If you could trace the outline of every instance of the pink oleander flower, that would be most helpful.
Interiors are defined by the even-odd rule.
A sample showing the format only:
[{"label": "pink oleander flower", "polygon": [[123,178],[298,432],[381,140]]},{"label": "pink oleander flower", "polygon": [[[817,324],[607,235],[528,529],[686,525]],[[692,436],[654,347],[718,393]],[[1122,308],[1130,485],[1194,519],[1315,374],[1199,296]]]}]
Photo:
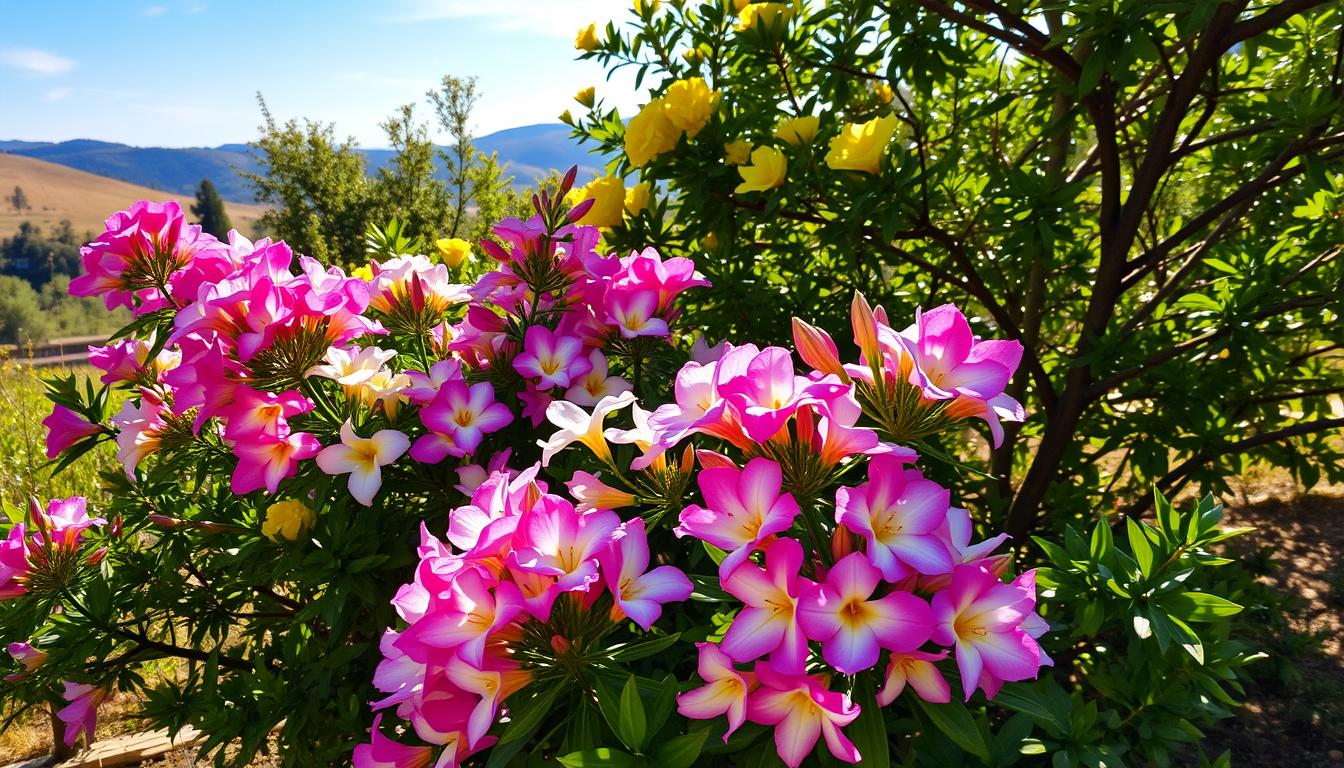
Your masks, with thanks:
[{"label": "pink oleander flower", "polygon": [[80,250],[85,273],[71,280],[69,291],[74,296],[102,296],[108,309],[123,306],[131,308],[139,315],[169,306],[172,300],[163,293],[156,281],[186,267],[200,251],[210,248],[224,249],[214,237],[202,233],[200,226],[187,224],[180,206],[174,202],[158,203],[139,201],[126,210],[117,212],[106,220],[104,233]]},{"label": "pink oleander flower", "polygon": [[425,255],[404,255],[381,262],[372,262],[374,276],[370,288],[369,308],[389,316],[405,310],[415,313],[426,313],[437,316],[443,314],[451,305],[468,301],[470,297],[466,286],[454,283],[446,265],[433,263]]},{"label": "pink oleander flower", "polygon": [[427,768],[434,759],[432,748],[424,746],[408,746],[388,738],[381,733],[380,726],[382,714],[375,716],[371,732],[371,743],[356,745],[353,756],[353,768]]},{"label": "pink oleander flower", "polygon": [[532,680],[532,673],[518,668],[517,662],[507,662],[500,664],[487,663],[483,669],[470,664],[456,656],[448,660],[443,671],[449,682],[462,690],[479,698],[467,724],[468,744],[473,747],[479,746],[496,718],[501,703],[510,695],[526,686]]},{"label": "pink oleander flower", "polygon": [[886,674],[884,686],[877,694],[876,700],[880,706],[889,706],[909,684],[922,699],[931,703],[946,704],[951,700],[950,686],[934,663],[947,657],[948,650],[935,653],[914,650],[900,653],[891,652]]},{"label": "pink oleander flower", "polygon": [[130,382],[150,383],[161,373],[175,367],[180,361],[180,352],[164,348],[153,360],[148,357],[154,346],[154,340],[152,335],[146,340],[129,338],[123,339],[106,346],[88,346],[88,359],[90,364],[104,372],[100,379],[103,383]]},{"label": "pink oleander flower", "polygon": [[1003,683],[1035,678],[1041,666],[1053,664],[1029,633],[1040,619],[1035,616],[1035,571],[1025,572],[1010,584],[1003,584],[990,572],[979,567],[959,565],[953,571],[950,584],[932,598],[932,609],[935,623],[932,638],[939,645],[954,646],[964,694],[967,701],[978,686],[992,699]]},{"label": "pink oleander flower", "polygon": [[[992,555],[993,551],[1009,538],[1008,534],[1001,533],[984,541],[972,544],[973,523],[967,510],[950,506],[945,520],[935,533],[947,548],[955,565],[974,565],[988,570],[997,577],[1002,577],[1011,565],[1012,557],[1007,553]],[[952,575],[950,569],[947,573],[921,576],[919,580],[919,590],[931,593],[942,591],[950,582]]]},{"label": "pink oleander flower", "polygon": [[681,512],[679,524],[674,531],[678,537],[692,536],[729,552],[720,565],[720,579],[725,578],[771,536],[789,529],[799,512],[798,504],[789,493],[782,493],[782,470],[778,464],[764,457],[751,459],[744,469],[715,467],[702,470],[697,478],[706,506],[690,505]]},{"label": "pink oleander flower", "polygon": [[14,598],[27,592],[24,582],[31,570],[31,564],[28,555],[28,545],[25,527],[21,522],[11,527],[5,540],[0,541],[0,600]]},{"label": "pink oleander flower", "polygon": [[833,378],[816,381],[795,375],[791,353],[786,348],[770,347],[763,350],[751,360],[744,370],[731,378],[721,380],[717,391],[736,412],[747,435],[757,444],[764,444],[779,432],[801,406],[822,404],[848,393],[850,387]]},{"label": "pink oleander flower", "polygon": [[565,483],[574,499],[578,502],[577,509],[581,513],[596,509],[615,509],[632,506],[637,502],[634,494],[613,487],[603,482],[599,476],[583,471],[575,471],[571,480]]},{"label": "pink oleander flower", "polygon": [[497,739],[486,736],[473,747],[465,728],[475,707],[469,696],[459,690],[445,690],[427,693],[411,715],[411,720],[417,734],[423,740],[443,747],[434,768],[457,768],[471,755],[494,744]]},{"label": "pink oleander flower", "polygon": [[599,349],[593,349],[588,356],[591,367],[589,371],[581,376],[564,394],[564,399],[581,406],[590,407],[606,397],[615,396],[632,390],[632,384],[621,377],[609,375],[608,361]]},{"label": "pink oleander flower", "polygon": [[378,431],[370,438],[362,438],[355,433],[352,423],[348,420],[340,427],[341,443],[327,447],[317,454],[315,461],[325,474],[334,475],[349,473],[348,488],[352,496],[364,506],[372,506],[373,499],[382,484],[381,468],[395,462],[410,446],[409,438],[400,431],[388,429]]},{"label": "pink oleander flower", "polygon": [[455,378],[445,382],[430,403],[419,411],[420,420],[431,432],[418,438],[411,452],[411,457],[418,462],[433,464],[441,462],[448,456],[463,457],[476,451],[482,443],[485,434],[496,432],[512,422],[513,414],[506,405],[496,402],[494,390],[490,383],[482,382],[468,386],[465,380]]},{"label": "pink oleander flower", "polygon": [[53,543],[58,546],[72,548],[77,546],[88,528],[105,525],[108,521],[101,517],[90,517],[87,512],[86,498],[82,496],[74,496],[64,499],[53,499],[49,501],[44,512],[35,501],[32,505],[32,516],[40,521],[40,532],[35,535],[39,542],[44,540],[45,534],[49,534]]},{"label": "pink oleander flower", "polygon": [[855,552],[839,560],[828,572],[824,583],[808,586],[798,607],[799,622],[808,637],[822,642],[824,660],[838,671],[851,675],[875,666],[882,648],[898,652],[912,651],[927,641],[932,633],[932,614],[928,603],[907,592],[894,591],[874,600],[873,595],[882,580],[881,573],[868,562],[864,554]]},{"label": "pink oleander flower", "polygon": [[461,360],[447,359],[436,363],[426,372],[411,370],[405,372],[410,384],[402,393],[411,402],[422,406],[433,401],[442,386],[451,380],[464,380]]},{"label": "pink oleander flower", "polygon": [[721,650],[736,662],[745,663],[769,654],[772,667],[787,675],[803,675],[808,654],[807,638],[797,614],[800,597],[813,583],[800,576],[804,555],[801,545],[793,539],[778,538],[765,549],[765,569],[745,561],[733,570],[722,582],[723,589],[740,600],[746,605],[733,621],[721,642]]},{"label": "pink oleander flower", "polygon": [[103,428],[86,420],[82,415],[65,406],[57,404],[53,406],[53,411],[42,422],[47,431],[46,442],[46,455],[48,459],[55,459],[66,450],[83,439],[101,433]]},{"label": "pink oleander flower", "polygon": [[23,667],[23,671],[4,676],[3,681],[7,683],[16,683],[45,663],[47,657],[46,653],[25,642],[12,642],[6,648],[7,652]]},{"label": "pink oleander flower", "polygon": [[751,442],[744,434],[735,414],[729,410],[719,391],[719,384],[745,372],[748,365],[759,353],[758,348],[750,344],[732,348],[725,344],[721,358],[705,363],[689,362],[678,372],[674,384],[674,402],[660,405],[647,420],[655,438],[647,451],[632,462],[631,469],[645,469],[666,451],[691,434],[702,433],[723,439],[741,448],[748,448]]},{"label": "pink oleander flower", "polygon": [[523,514],[518,522],[508,563],[511,570],[523,571],[556,578],[554,592],[562,592],[585,588],[599,578],[598,557],[612,540],[621,523],[619,516],[609,510],[597,510],[580,514],[565,499],[547,494]]},{"label": "pink oleander flower", "polygon": [[677,696],[678,712],[689,719],[708,720],[725,714],[729,726],[722,739],[726,744],[730,736],[746,721],[749,694],[756,686],[754,673],[738,671],[734,666],[733,661],[713,643],[699,641],[698,673],[707,684]]},{"label": "pink oleander flower", "polygon": [[610,324],[615,325],[621,336],[630,339],[642,336],[663,337],[670,333],[666,320],[656,315],[658,307],[658,295],[653,291],[638,290],[630,291],[613,290],[608,296],[607,309],[607,320]]},{"label": "pink oleander flower", "polygon": [[980,416],[989,423],[996,447],[1003,440],[1000,419],[1022,420],[1022,406],[1004,391],[1022,359],[1023,346],[1016,340],[982,340],[974,335],[966,318],[954,305],[947,304],[926,312],[917,312],[915,323],[895,337],[903,345],[910,362],[907,379],[911,385],[918,387],[927,400],[954,400],[949,410],[952,417]]},{"label": "pink oleander flower", "polygon": [[693,590],[693,585],[684,573],[674,566],[664,565],[646,571],[650,558],[648,542],[643,518],[636,517],[621,525],[607,551],[599,555],[601,570],[614,601],[613,619],[623,613],[647,632],[661,615],[663,603],[687,601]]},{"label": "pink oleander flower", "polygon": [[139,401],[127,400],[117,414],[109,420],[117,430],[116,440],[118,447],[117,458],[121,461],[128,478],[134,478],[136,468],[144,459],[159,449],[162,432],[167,425],[165,419],[169,414],[169,407],[157,394],[148,389],[141,389]]},{"label": "pink oleander flower", "polygon": [[606,441],[603,426],[606,416],[634,403],[636,398],[632,392],[624,392],[616,396],[605,397],[596,404],[591,413],[568,401],[558,400],[551,402],[546,408],[546,417],[560,429],[547,440],[536,442],[543,449],[541,464],[547,467],[553,456],[575,442],[580,442],[587,447],[602,461],[609,464],[611,460],[610,448]]},{"label": "pink oleander flower", "polygon": [[615,288],[635,288],[653,291],[657,299],[656,312],[661,315],[669,312],[676,297],[686,289],[694,287],[706,287],[712,284],[695,269],[694,263],[690,258],[678,257],[663,260],[655,249],[648,248],[619,260],[624,273],[615,280]]},{"label": "pink oleander flower", "polygon": [[240,495],[264,488],[270,493],[275,494],[280,482],[294,475],[299,461],[311,458],[322,450],[321,444],[310,434],[300,432],[275,436],[259,435],[234,444],[232,449],[239,461],[232,475],[230,487],[233,493]]},{"label": "pink oleander flower", "polygon": [[484,664],[487,639],[514,620],[523,609],[523,597],[517,586],[510,582],[497,582],[477,567],[465,567],[452,574],[446,589],[431,597],[431,609],[407,628],[395,644],[413,658],[424,660],[426,648],[453,649],[460,658],[479,667]]},{"label": "pink oleander flower", "polygon": [[831,754],[844,762],[857,763],[862,759],[859,751],[840,729],[857,719],[860,711],[847,695],[827,690],[824,681],[817,676],[781,673],[773,664],[757,663],[755,674],[761,685],[750,694],[747,718],[753,722],[775,726],[774,738],[778,755],[789,768],[797,768],[811,752],[819,738],[823,737]]},{"label": "pink oleander flower", "polygon": [[933,482],[925,479],[919,470],[904,468],[902,458],[891,454],[871,458],[868,469],[869,481],[854,488],[839,488],[836,499],[836,521],[867,541],[867,558],[889,582],[896,582],[913,572],[923,574],[947,573],[952,567],[951,555],[936,533],[945,520],[949,506],[950,492]]},{"label": "pink oleander flower", "polygon": [[57,711],[56,717],[65,724],[63,740],[67,746],[73,746],[83,732],[87,742],[93,742],[98,706],[109,696],[109,691],[92,685],[64,682],[63,697],[69,704]]},{"label": "pink oleander flower", "polygon": [[281,393],[263,392],[241,383],[233,388],[230,403],[222,409],[219,415],[225,422],[224,436],[227,440],[236,441],[248,439],[256,435],[277,436],[288,431],[288,419],[313,410],[314,404],[295,389]]},{"label": "pink oleander flower", "polygon": [[572,382],[590,369],[591,364],[583,352],[583,343],[578,336],[564,335],[543,326],[532,326],[527,329],[523,343],[523,352],[513,359],[513,365],[520,375],[536,379],[541,390],[555,387],[568,388]]}]

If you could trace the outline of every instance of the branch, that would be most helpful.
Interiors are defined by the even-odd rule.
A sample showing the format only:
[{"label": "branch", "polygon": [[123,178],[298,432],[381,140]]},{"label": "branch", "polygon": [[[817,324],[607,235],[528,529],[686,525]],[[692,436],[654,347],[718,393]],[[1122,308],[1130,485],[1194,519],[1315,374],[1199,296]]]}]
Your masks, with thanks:
[{"label": "branch", "polygon": [[1287,0],[1249,19],[1236,23],[1229,32],[1229,43],[1234,44],[1264,33],[1280,25],[1292,17],[1317,7],[1332,4],[1336,0]]},{"label": "branch", "polygon": [[[1010,47],[1026,56],[1050,66],[1057,70],[1072,82],[1077,82],[1081,73],[1081,65],[1071,56],[1055,45],[1051,39],[1039,33],[1029,38],[994,25],[953,8],[948,3],[937,0],[915,0],[919,5],[945,19],[982,33]],[[996,8],[995,4],[973,0],[967,5]],[[998,9],[994,13],[1004,19]],[[1022,23],[1030,29],[1030,24]]]}]

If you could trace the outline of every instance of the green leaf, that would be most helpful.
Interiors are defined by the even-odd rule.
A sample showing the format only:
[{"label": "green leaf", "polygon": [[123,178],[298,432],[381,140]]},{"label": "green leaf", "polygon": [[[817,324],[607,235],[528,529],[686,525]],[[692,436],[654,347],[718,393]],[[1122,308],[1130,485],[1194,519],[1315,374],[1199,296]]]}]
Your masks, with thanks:
[{"label": "green leaf", "polygon": [[1146,578],[1151,575],[1154,562],[1154,554],[1151,542],[1146,533],[1142,524],[1130,517],[1126,519],[1127,535],[1130,547],[1143,577]]},{"label": "green leaf", "polygon": [[961,748],[985,761],[989,761],[989,747],[985,742],[973,716],[963,703],[955,700],[947,704],[931,704],[917,697],[909,697],[916,705],[938,729]]},{"label": "green leaf", "polygon": [[500,735],[498,745],[505,745],[515,741],[524,740],[536,729],[551,709],[551,704],[559,690],[558,685],[543,689],[525,702],[510,707],[510,723]]},{"label": "green leaf", "polygon": [[610,660],[623,663],[638,660],[652,656],[675,644],[680,637],[680,633],[676,633],[643,642],[613,646],[606,651]]},{"label": "green leaf", "polygon": [[709,730],[702,729],[698,731],[673,738],[662,744],[654,753],[652,764],[665,768],[689,768],[699,756]]},{"label": "green leaf", "polygon": [[873,679],[873,673],[862,673],[857,676],[851,696],[852,701],[860,708],[860,714],[845,731],[862,756],[862,765],[872,768],[887,768],[890,764],[890,749],[882,710],[876,699],[876,689]]},{"label": "green leaf", "polygon": [[635,758],[626,752],[604,747],[591,750],[576,752],[556,758],[559,763],[569,768],[586,768],[598,766],[613,768],[624,768],[635,765]]},{"label": "green leaf", "polygon": [[635,676],[630,675],[620,695],[617,733],[628,748],[638,752],[643,750],[648,732],[646,717],[643,702],[639,694],[638,685]]},{"label": "green leaf", "polygon": [[718,548],[707,542],[701,541],[704,549],[716,566],[721,564],[723,560],[727,557],[728,552]]},{"label": "green leaf", "polygon": [[1091,535],[1089,552],[1094,563],[1101,563],[1109,561],[1114,550],[1114,543],[1108,520],[1104,515],[1095,524]]},{"label": "green leaf", "polygon": [[1186,621],[1209,622],[1235,615],[1243,610],[1243,606],[1214,594],[1199,592],[1172,592],[1162,596],[1154,601],[1172,615]]}]

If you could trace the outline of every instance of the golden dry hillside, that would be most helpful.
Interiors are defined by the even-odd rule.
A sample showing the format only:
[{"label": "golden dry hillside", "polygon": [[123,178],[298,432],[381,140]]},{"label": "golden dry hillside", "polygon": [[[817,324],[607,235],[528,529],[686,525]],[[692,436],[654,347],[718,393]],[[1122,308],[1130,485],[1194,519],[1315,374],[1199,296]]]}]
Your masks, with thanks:
[{"label": "golden dry hillside", "polygon": [[[17,231],[20,221],[29,220],[47,228],[63,219],[69,219],[77,232],[102,230],[104,221],[111,213],[125,208],[140,199],[163,201],[175,199],[187,210],[194,199],[191,195],[177,195],[143,187],[23,156],[0,153],[0,237],[7,237]],[[263,210],[260,206],[226,202],[226,208],[234,227],[248,234]],[[22,187],[31,208],[16,212],[7,199],[16,185]]]}]

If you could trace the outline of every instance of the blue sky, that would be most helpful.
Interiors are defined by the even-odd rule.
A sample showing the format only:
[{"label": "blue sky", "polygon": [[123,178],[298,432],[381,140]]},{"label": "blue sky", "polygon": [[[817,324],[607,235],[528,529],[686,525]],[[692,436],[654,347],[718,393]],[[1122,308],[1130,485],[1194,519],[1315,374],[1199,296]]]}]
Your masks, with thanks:
[{"label": "blue sky", "polygon": [[89,138],[146,146],[211,146],[254,139],[261,119],[254,95],[260,90],[276,118],[306,117],[336,123],[338,136],[353,135],[363,146],[385,146],[378,123],[400,105],[415,101],[425,119],[431,117],[423,95],[446,73],[477,76],[482,94],[477,106],[475,133],[481,135],[512,126],[555,121],[577,90],[590,84],[624,112],[636,103],[632,79],[620,77],[608,83],[598,63],[574,61],[573,39],[579,26],[627,16],[630,3],[624,0],[325,0],[149,0],[134,2],[0,0],[0,138],[50,141]]}]

